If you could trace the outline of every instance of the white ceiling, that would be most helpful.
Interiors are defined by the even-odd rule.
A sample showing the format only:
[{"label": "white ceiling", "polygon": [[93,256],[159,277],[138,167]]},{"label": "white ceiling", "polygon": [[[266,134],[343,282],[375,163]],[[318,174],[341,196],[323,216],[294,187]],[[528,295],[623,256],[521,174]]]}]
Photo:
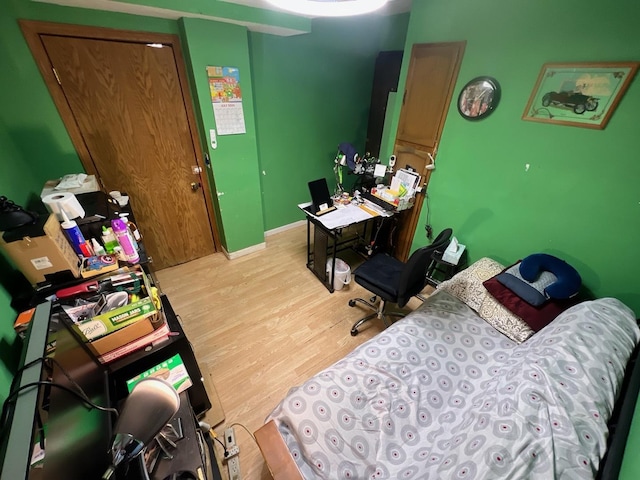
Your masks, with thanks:
[{"label": "white ceiling", "polygon": [[[177,20],[182,17],[202,18],[208,20],[241,25],[252,31],[282,36],[287,36],[308,33],[308,31],[299,30],[267,24],[232,19],[204,14],[180,11],[181,0],[176,0],[174,9],[161,8],[144,5],[113,0],[32,0],[38,2],[98,10],[109,11]],[[389,0],[389,4],[376,13],[382,15],[391,15],[410,11],[412,0]],[[264,0],[219,0],[226,2],[257,8],[281,11]]]},{"label": "white ceiling", "polygon": [[[409,11],[411,7],[411,0],[389,0],[389,3],[378,12],[375,12],[385,15],[392,15]],[[232,3],[252,7],[277,11],[282,11],[282,10],[274,6],[265,0],[220,0],[228,3]],[[289,0],[294,1],[296,0]]]}]

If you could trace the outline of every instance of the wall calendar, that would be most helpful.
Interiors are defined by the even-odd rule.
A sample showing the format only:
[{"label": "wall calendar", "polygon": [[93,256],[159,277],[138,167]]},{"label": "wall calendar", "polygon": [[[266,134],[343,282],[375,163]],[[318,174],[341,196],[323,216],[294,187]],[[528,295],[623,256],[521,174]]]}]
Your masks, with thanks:
[{"label": "wall calendar", "polygon": [[207,71],[210,94],[212,102],[216,126],[218,135],[245,134],[246,130],[243,110],[242,95],[240,84],[239,70],[234,67],[228,67],[208,66]]}]

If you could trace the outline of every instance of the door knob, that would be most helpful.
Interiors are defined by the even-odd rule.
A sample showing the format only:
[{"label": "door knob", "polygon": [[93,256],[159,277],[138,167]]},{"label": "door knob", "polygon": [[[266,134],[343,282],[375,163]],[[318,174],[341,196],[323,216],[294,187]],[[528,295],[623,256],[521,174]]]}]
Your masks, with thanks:
[{"label": "door knob", "polygon": [[192,191],[196,191],[201,187],[201,183],[199,182],[191,182],[190,186],[191,186]]}]

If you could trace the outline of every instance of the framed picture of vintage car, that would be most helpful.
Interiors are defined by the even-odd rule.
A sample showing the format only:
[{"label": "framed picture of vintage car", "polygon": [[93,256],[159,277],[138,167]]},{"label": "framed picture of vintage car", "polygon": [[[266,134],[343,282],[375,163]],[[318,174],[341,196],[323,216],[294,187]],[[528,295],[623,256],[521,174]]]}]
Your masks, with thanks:
[{"label": "framed picture of vintage car", "polygon": [[603,129],[606,125],[636,73],[640,62],[603,62],[599,63],[546,63],[542,68],[523,115],[524,120],[599,129]]}]

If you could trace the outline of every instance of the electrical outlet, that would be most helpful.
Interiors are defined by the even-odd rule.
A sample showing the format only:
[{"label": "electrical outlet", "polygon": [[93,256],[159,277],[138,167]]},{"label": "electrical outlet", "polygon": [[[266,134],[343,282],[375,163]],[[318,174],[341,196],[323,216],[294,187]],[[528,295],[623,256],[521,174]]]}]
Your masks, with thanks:
[{"label": "electrical outlet", "polygon": [[240,464],[239,457],[239,448],[236,443],[235,434],[233,427],[226,429],[224,435],[225,443],[227,454],[226,461],[228,470],[229,480],[241,480]]}]

